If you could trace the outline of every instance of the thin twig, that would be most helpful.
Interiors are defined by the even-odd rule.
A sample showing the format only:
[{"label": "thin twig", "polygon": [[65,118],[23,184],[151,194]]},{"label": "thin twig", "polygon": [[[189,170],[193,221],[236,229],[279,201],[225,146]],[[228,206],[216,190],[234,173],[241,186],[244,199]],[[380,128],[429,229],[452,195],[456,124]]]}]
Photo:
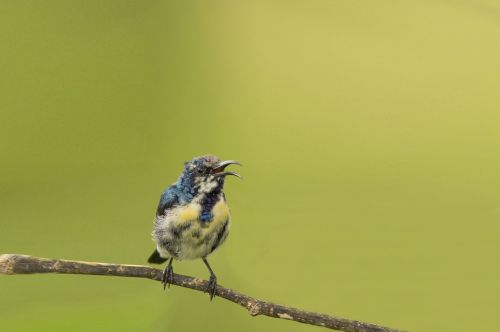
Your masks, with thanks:
[{"label": "thin twig", "polygon": [[[103,263],[55,259],[40,258],[32,256],[13,254],[0,255],[0,274],[12,275],[17,274],[52,273],[98,275],[144,278],[161,281],[163,271],[147,266]],[[251,316],[263,315],[278,318],[349,332],[399,332],[399,330],[353,320],[346,319],[284,306],[253,298],[236,291],[218,285],[216,295],[220,297],[240,305],[247,309]],[[172,284],[204,292],[208,285],[207,281],[192,277],[178,274],[174,274]]]}]

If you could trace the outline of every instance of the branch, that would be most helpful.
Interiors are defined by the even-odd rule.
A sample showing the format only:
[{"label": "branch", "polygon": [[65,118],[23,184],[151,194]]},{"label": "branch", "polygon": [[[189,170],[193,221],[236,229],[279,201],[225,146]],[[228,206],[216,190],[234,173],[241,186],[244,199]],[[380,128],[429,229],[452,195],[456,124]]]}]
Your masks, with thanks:
[{"label": "branch", "polygon": [[[161,282],[163,271],[146,266],[136,265],[114,264],[56,259],[49,259],[17,254],[5,254],[0,256],[0,274],[12,275],[17,274],[52,273],[96,275],[145,278]],[[332,316],[288,307],[257,299],[218,285],[216,295],[246,308],[251,316],[263,315],[271,317],[285,319],[347,332],[401,332],[398,330],[367,323]],[[172,284],[182,287],[204,292],[208,284],[207,281],[174,273]]]}]

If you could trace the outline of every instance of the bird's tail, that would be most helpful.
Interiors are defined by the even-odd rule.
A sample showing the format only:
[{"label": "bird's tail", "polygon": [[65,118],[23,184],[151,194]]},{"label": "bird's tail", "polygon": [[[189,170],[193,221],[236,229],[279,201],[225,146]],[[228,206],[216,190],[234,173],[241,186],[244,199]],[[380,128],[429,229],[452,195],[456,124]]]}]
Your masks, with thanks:
[{"label": "bird's tail", "polygon": [[155,248],[155,250],[151,255],[148,260],[148,263],[152,263],[159,264],[163,263],[168,260],[167,259],[160,256],[159,252]]}]

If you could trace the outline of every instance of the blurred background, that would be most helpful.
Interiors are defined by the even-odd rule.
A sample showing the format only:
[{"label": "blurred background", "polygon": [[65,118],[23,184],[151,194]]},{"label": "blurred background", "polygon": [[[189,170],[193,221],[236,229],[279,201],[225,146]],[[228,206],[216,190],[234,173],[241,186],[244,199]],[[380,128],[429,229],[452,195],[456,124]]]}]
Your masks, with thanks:
[{"label": "blurred background", "polygon": [[[414,331],[476,331],[497,329],[499,309],[500,126],[500,1],[276,1],[60,1],[1,1],[0,10],[0,253],[17,253],[82,260],[144,264],[154,247],[149,234],[160,193],[179,176],[184,161],[207,152],[243,162],[243,181],[228,179],[225,190],[234,216],[229,241],[210,259],[221,284],[258,297],[288,305]],[[138,279],[61,275],[0,276],[0,320],[4,331],[321,331],[316,327],[250,315],[239,307],[217,297],[211,304],[207,295],[176,287],[164,292],[159,283]],[[208,274],[201,261],[176,263],[175,272],[207,278]]]}]

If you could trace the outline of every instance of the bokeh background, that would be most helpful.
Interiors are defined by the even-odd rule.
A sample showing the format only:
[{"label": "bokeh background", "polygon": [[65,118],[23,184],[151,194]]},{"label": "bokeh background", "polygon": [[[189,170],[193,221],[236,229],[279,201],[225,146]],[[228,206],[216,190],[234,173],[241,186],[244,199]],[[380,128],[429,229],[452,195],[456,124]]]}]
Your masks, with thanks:
[{"label": "bokeh background", "polygon": [[[210,259],[221,284],[255,296],[293,306],[415,331],[480,331],[497,329],[500,306],[499,227],[500,209],[500,1],[385,1],[216,1],[60,1],[1,1],[0,10],[0,252],[97,261],[143,264],[154,247],[150,235],[156,204],[163,189],[176,179],[185,160],[205,152],[242,162],[245,181],[227,180],[226,192],[234,217],[229,241]],[[206,295],[175,287],[164,293],[160,285],[146,280],[85,276],[36,275],[30,276],[0,276],[0,329],[10,331],[317,331],[321,329],[262,317],[252,318],[237,305],[216,298],[211,304]],[[201,261],[176,263],[175,272],[207,278],[208,274]]]}]

